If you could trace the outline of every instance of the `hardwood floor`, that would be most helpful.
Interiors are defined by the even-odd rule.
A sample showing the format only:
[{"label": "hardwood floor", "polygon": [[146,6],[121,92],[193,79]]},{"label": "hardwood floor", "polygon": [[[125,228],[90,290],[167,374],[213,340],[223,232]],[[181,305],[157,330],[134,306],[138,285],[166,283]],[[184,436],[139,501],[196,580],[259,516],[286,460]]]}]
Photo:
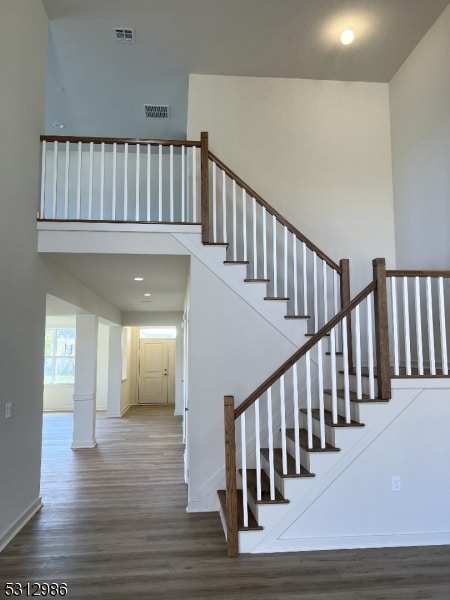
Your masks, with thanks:
[{"label": "hardwood floor", "polygon": [[268,555],[244,555],[236,559],[227,559],[224,538],[218,514],[186,514],[187,490],[183,482],[181,422],[164,408],[135,407],[122,419],[99,418],[97,426],[98,447],[93,450],[70,450],[71,415],[46,414],[44,420],[44,443],[42,485],[43,508],[0,555],[0,599],[6,581],[31,582],[67,582],[69,591],[66,597],[75,600],[123,600],[132,599],[195,600],[199,599],[286,600],[445,600],[450,599],[450,547],[441,547],[339,551]]}]

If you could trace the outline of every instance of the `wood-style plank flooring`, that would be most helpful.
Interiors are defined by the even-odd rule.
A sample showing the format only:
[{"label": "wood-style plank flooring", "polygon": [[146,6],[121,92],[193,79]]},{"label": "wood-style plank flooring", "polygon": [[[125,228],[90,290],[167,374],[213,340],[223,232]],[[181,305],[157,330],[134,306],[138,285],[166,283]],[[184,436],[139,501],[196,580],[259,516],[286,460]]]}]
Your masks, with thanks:
[{"label": "wood-style plank flooring", "polygon": [[183,481],[181,421],[165,409],[135,407],[122,419],[99,418],[97,428],[98,447],[93,450],[70,450],[72,415],[45,414],[42,486],[43,508],[0,555],[0,599],[5,581],[34,582],[67,582],[69,591],[67,598],[78,600],[125,600],[130,599],[181,600],[220,599],[265,600],[409,600],[450,600],[450,547],[442,547],[339,551],[268,555],[244,555],[236,559],[226,558],[225,542],[218,514],[186,514],[187,491]]}]

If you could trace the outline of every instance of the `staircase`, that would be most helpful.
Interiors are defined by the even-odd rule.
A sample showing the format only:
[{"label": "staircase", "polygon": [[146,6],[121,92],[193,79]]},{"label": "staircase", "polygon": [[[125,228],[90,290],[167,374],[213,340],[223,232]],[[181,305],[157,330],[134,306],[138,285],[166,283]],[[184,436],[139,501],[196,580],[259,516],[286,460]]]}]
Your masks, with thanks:
[{"label": "staircase", "polygon": [[[264,552],[390,544],[382,524],[369,531],[362,542],[358,533],[365,529],[355,522],[361,511],[351,509],[352,499],[358,495],[362,464],[376,472],[377,463],[368,458],[375,447],[383,457],[382,444],[389,445],[393,430],[404,437],[421,435],[420,429],[405,429],[408,416],[423,409],[422,397],[440,404],[448,391],[447,327],[450,271],[387,271],[383,259],[373,260],[373,280],[353,300],[350,296],[348,260],[336,264],[209,151],[206,133],[199,142],[168,142],[144,140],[79,140],[43,137],[41,220],[107,221],[178,226],[172,236],[194,255],[299,349],[246,398],[225,397],[225,488],[218,492],[229,557],[242,552]],[[198,224],[201,220],[201,236],[179,226]],[[339,500],[339,515],[333,520],[333,493]],[[76,189],[71,191],[72,169],[79,174]],[[380,496],[379,501],[390,507],[391,495]],[[343,517],[347,524],[344,536],[337,525]],[[432,527],[419,519],[417,529]],[[396,521],[411,507],[406,502]],[[421,543],[425,538],[411,536],[412,543]],[[351,476],[345,491],[338,487]],[[106,176],[109,163],[112,171]]]}]

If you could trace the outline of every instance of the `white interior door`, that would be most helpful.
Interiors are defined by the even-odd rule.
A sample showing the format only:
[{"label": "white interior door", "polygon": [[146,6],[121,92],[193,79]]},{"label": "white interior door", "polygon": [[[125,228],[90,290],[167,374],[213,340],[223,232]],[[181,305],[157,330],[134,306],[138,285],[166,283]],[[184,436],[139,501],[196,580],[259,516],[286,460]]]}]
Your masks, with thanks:
[{"label": "white interior door", "polygon": [[139,404],[172,404],[174,401],[173,395],[174,383],[174,340],[162,339],[140,339],[139,348],[139,375],[138,398]]}]

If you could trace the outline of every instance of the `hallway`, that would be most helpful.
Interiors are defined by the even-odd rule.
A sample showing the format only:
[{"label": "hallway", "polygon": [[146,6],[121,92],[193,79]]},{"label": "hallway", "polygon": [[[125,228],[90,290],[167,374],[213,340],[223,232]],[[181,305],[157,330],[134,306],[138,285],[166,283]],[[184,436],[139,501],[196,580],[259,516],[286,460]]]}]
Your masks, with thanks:
[{"label": "hallway", "polygon": [[450,548],[444,547],[364,550],[275,555],[243,555],[237,559],[228,559],[218,513],[189,514],[185,512],[187,490],[183,480],[183,445],[181,439],[181,419],[172,416],[170,407],[134,407],[121,419],[109,419],[102,416],[97,419],[97,449],[74,451],[70,449],[72,414],[45,414],[44,419],[44,448],[42,487],[43,509],[0,555],[0,578],[2,594],[5,582],[65,582],[68,586],[67,599],[80,600],[141,598],[180,600],[219,599],[266,600],[409,600],[448,599],[450,584]]}]

